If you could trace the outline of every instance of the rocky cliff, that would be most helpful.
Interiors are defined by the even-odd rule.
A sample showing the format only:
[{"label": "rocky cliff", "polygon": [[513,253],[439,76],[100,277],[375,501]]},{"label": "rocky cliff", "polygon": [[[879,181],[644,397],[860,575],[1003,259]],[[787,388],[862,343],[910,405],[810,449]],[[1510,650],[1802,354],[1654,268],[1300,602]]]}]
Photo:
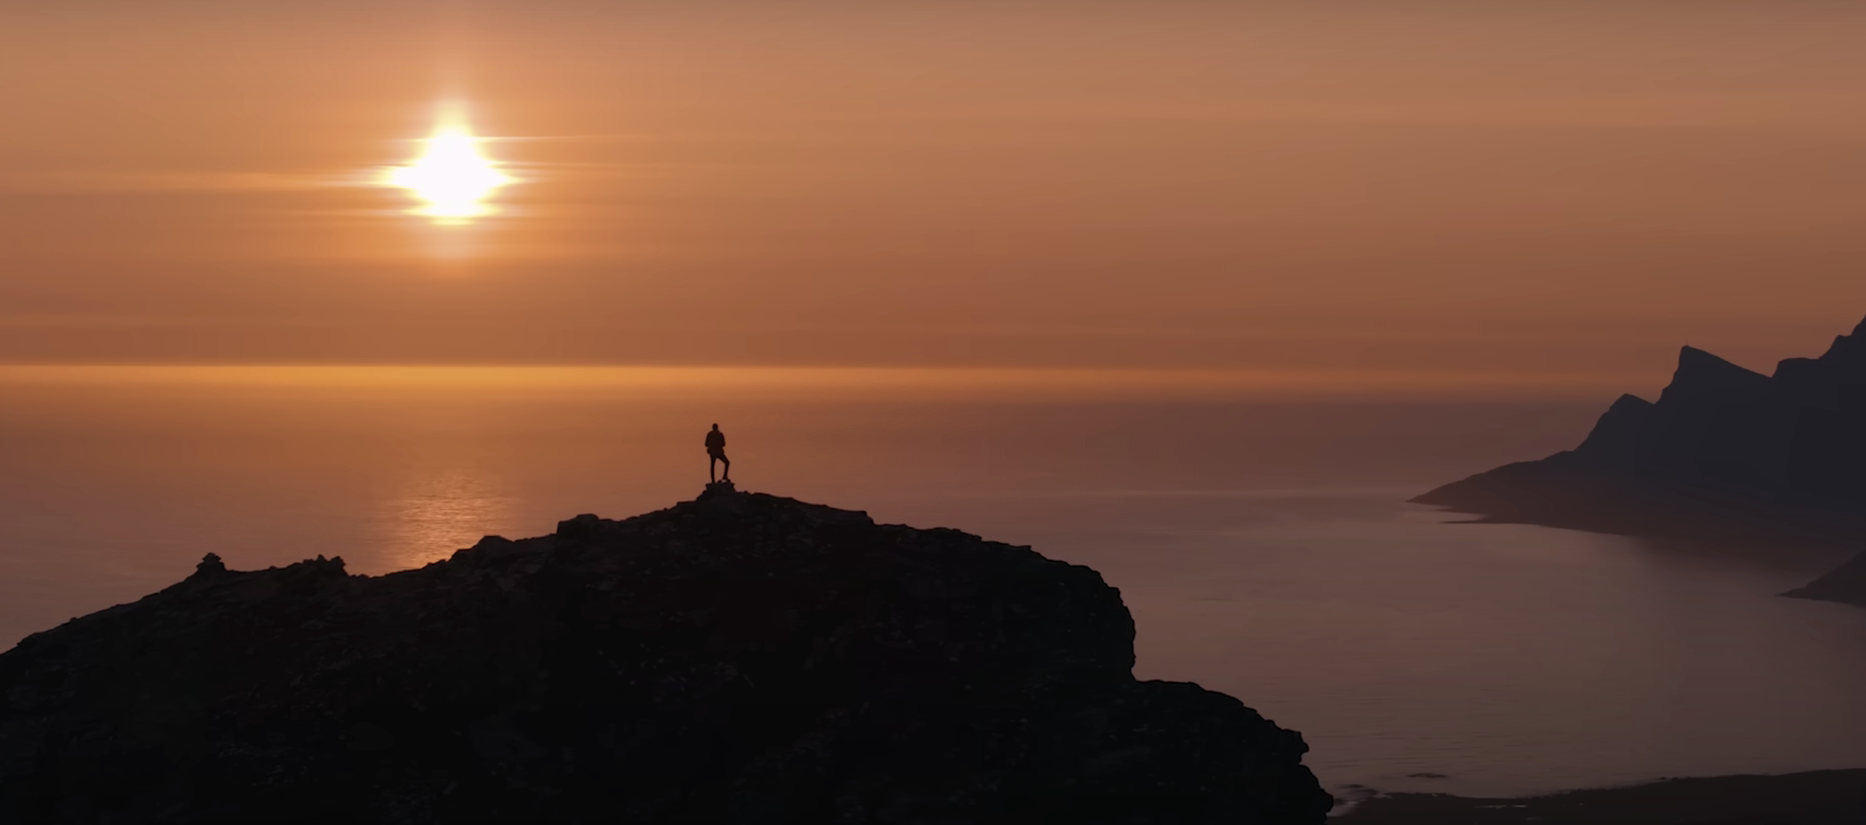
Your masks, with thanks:
[{"label": "rocky cliff", "polygon": [[348,575],[340,558],[237,573],[210,556],[191,577],[160,592],[30,637],[0,657],[0,822],[21,822],[1218,823],[1321,823],[1331,801],[1301,762],[1304,742],[1229,697],[1186,684],[1133,679],[1133,623],[1118,594],[1093,571],[953,530],[877,525],[861,513],[721,489],[669,509],[621,521],[579,515],[548,536],[513,542],[492,536],[438,564],[378,577]]},{"label": "rocky cliff", "polygon": [[[1850,335],[1840,335],[1822,357],[1782,360],[1772,376],[1761,375],[1689,346],[1682,350],[1672,381],[1654,403],[1627,394],[1611,405],[1579,447],[1543,459],[1507,465],[1433,490],[1413,499],[1496,520],[1620,533],[1777,541],[1866,542],[1866,321]],[[1866,602],[1866,586],[1844,599]],[[1836,598],[1843,589],[1830,587],[1820,591]]]}]

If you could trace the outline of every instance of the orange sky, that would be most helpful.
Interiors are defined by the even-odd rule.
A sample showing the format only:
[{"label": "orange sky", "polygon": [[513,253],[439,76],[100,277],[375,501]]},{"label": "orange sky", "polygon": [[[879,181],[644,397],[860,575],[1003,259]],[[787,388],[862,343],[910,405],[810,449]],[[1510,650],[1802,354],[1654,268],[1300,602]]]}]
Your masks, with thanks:
[{"label": "orange sky", "polygon": [[[1866,5],[1849,2],[1638,2],[1225,4],[845,3],[257,3],[8,3],[0,27],[0,362],[667,364],[1443,371],[1663,378],[1677,345],[1689,342],[1765,370],[1776,358],[1817,352],[1866,313]],[[367,185],[375,169],[409,161],[444,98],[463,99],[488,152],[524,180],[496,198],[502,214],[464,227],[430,226],[400,192]]]}]

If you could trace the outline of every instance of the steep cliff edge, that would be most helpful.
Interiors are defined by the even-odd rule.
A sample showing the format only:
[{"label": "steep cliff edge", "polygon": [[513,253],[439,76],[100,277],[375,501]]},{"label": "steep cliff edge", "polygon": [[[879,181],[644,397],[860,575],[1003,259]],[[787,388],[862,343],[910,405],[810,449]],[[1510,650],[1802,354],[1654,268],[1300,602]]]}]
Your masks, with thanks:
[{"label": "steep cliff edge", "polygon": [[[1768,377],[1688,346],[1682,349],[1673,379],[1655,403],[1624,395],[1609,408],[1580,446],[1542,459],[1506,465],[1435,489],[1413,499],[1494,520],[1628,534],[1772,541],[1866,542],[1866,321],[1848,335],[1838,336],[1822,357],[1787,359]],[[1846,577],[1807,592],[1866,604],[1866,585],[1853,590],[1837,585],[1859,577]]]},{"label": "steep cliff edge", "polygon": [[1134,625],[1118,594],[1093,571],[953,530],[876,525],[866,515],[764,495],[723,491],[623,522],[579,515],[551,535],[517,542],[491,537],[443,562],[381,577],[348,576],[339,558],[238,573],[211,557],[182,583],[28,638],[0,657],[0,822],[489,822],[976,823],[980,822],[1321,823],[1331,802],[1301,760],[1304,742],[1229,697],[1183,683],[1139,682],[1132,678]]}]

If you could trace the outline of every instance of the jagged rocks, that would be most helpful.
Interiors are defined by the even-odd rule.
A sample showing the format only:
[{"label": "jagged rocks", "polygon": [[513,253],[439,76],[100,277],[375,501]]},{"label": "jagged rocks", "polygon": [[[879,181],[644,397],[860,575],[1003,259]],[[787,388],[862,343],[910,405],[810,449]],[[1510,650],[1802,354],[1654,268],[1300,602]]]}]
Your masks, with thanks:
[{"label": "jagged rocks", "polygon": [[482,822],[961,823],[1000,822],[1321,823],[1331,801],[1300,761],[1304,743],[1232,699],[1191,685],[1133,680],[1133,623],[1118,594],[1093,571],[955,531],[876,525],[863,514],[729,490],[711,490],[700,500],[621,522],[580,515],[549,536],[515,542],[493,537],[427,568],[377,577],[348,576],[339,558],[239,573],[210,558],[179,585],[28,638],[0,658],[0,822]]}]

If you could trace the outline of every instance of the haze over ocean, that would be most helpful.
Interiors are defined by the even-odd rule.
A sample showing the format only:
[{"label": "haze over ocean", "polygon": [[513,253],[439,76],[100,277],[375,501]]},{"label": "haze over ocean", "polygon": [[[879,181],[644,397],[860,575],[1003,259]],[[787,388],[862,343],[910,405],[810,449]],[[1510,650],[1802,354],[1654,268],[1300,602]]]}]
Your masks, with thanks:
[{"label": "haze over ocean", "polygon": [[1495,793],[1544,791],[1675,776],[1814,769],[1866,763],[1866,746],[1839,725],[1866,684],[1866,614],[1843,606],[1774,597],[1834,564],[1834,556],[1804,551],[1749,554],[1521,526],[1442,524],[1446,517],[1400,502],[1440,480],[1567,445],[1588,427],[1599,406],[1549,398],[1499,402],[1250,397],[1156,401],[1137,395],[971,397],[949,390],[733,399],[719,388],[563,383],[518,392],[500,381],[302,380],[187,381],[149,369],[84,383],[11,380],[0,416],[0,634],[5,641],[174,583],[209,551],[241,570],[342,554],[353,572],[378,574],[438,560],[488,534],[541,535],[577,512],[623,517],[691,498],[705,480],[700,437],[714,419],[729,433],[740,487],[866,510],[879,521],[957,527],[1099,569],[1135,612],[1141,677],[1194,681],[1237,696],[1311,741],[1311,764],[1327,785]]},{"label": "haze over ocean", "polygon": [[[1323,9],[1272,3],[1173,3],[1088,10],[1060,3],[600,5],[568,2],[266,3],[202,0],[173,7],[111,0],[80,4],[16,4],[0,12],[0,242],[0,360],[17,363],[372,363],[1215,368],[1641,376],[1657,386],[1678,343],[1694,343],[1748,364],[1814,350],[1866,310],[1857,230],[1866,178],[1857,143],[1866,130],[1865,9],[1853,4],[1352,2]],[[424,156],[424,138],[451,123],[485,139],[476,149],[513,182],[489,194],[482,217],[449,225],[387,176]]]},{"label": "haze over ocean", "polygon": [[336,554],[371,576],[431,564],[486,535],[539,536],[578,512],[625,518],[697,495],[707,425],[721,424],[741,488],[867,511],[880,521],[956,528],[1101,570],[1136,616],[1141,677],[1194,681],[1237,698],[1308,738],[1311,765],[1330,788],[1516,794],[1681,776],[1866,767],[1857,698],[1866,694],[1866,611],[1774,596],[1836,566],[1837,553],[1759,543],[1711,547],[1512,525],[1464,525],[1405,499],[1469,474],[1572,447],[1621,392],[1655,397],[1685,343],[1766,373],[1777,359],[1815,353],[1866,313],[1866,163],[1866,4],[1825,2],[1174,2],[1093,7],[1051,1],[598,3],[495,0],[149,3],[102,0],[0,7],[0,645],[175,583],[210,551],[241,570]]}]

